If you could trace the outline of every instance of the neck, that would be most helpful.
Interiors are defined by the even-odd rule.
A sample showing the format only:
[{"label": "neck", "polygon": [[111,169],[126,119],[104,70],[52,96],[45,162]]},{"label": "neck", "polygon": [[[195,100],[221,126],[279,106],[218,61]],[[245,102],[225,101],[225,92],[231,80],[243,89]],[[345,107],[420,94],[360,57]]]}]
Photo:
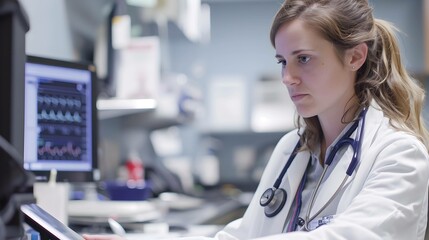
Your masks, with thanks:
[{"label": "neck", "polygon": [[325,153],[327,147],[331,145],[333,142],[340,134],[347,125],[349,123],[355,118],[356,112],[358,109],[358,105],[351,103],[354,101],[350,101],[350,104],[347,104],[343,109],[333,110],[326,114],[318,116],[323,134],[323,139],[321,143],[321,153]]}]

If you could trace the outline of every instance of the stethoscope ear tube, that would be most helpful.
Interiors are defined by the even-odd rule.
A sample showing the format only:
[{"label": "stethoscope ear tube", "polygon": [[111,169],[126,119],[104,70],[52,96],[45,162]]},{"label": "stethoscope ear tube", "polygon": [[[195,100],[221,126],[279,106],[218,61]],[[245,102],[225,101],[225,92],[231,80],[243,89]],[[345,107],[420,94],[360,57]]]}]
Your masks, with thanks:
[{"label": "stethoscope ear tube", "polygon": [[278,189],[288,169],[292,163],[296,156],[301,146],[301,142],[299,140],[298,142],[294,148],[294,149],[289,158],[285,166],[282,170],[279,176],[276,180],[273,187],[274,189]]},{"label": "stethoscope ear tube", "polygon": [[360,161],[360,158],[362,142],[361,139],[363,138],[364,132],[365,119],[367,108],[364,108],[360,114],[359,117],[358,131],[357,131],[354,143],[352,146],[354,148],[354,152],[351,163],[350,164],[346,172],[347,175],[350,176],[352,175],[357,166]]}]

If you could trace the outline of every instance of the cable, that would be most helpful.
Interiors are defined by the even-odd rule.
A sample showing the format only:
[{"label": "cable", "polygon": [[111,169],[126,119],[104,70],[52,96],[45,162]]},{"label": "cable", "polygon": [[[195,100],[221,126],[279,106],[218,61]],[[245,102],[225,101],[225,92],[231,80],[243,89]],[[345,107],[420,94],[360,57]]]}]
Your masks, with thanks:
[{"label": "cable", "polygon": [[19,163],[20,160],[23,159],[21,155],[12,144],[9,143],[4,137],[0,135],[0,147],[11,157],[16,161]]}]

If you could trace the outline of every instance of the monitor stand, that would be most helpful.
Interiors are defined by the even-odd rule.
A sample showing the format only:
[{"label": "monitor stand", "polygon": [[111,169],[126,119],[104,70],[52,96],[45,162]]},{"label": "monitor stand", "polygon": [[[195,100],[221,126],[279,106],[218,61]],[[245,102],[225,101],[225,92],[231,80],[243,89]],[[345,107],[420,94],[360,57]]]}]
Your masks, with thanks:
[{"label": "monitor stand", "polygon": [[36,197],[38,206],[45,210],[47,212],[65,225],[68,225],[68,216],[67,209],[70,193],[70,183],[42,182],[35,182],[33,188],[34,196]]}]

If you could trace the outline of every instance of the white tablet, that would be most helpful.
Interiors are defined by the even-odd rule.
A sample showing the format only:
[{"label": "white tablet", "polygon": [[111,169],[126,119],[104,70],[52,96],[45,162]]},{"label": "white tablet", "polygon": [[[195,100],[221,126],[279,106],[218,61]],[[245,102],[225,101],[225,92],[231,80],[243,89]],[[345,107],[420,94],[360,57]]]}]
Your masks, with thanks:
[{"label": "white tablet", "polygon": [[83,240],[83,237],[45,211],[36,204],[30,204],[26,205],[21,205],[21,211],[23,212],[26,223],[35,230],[39,232],[43,240],[45,235],[47,239],[58,240]]}]

